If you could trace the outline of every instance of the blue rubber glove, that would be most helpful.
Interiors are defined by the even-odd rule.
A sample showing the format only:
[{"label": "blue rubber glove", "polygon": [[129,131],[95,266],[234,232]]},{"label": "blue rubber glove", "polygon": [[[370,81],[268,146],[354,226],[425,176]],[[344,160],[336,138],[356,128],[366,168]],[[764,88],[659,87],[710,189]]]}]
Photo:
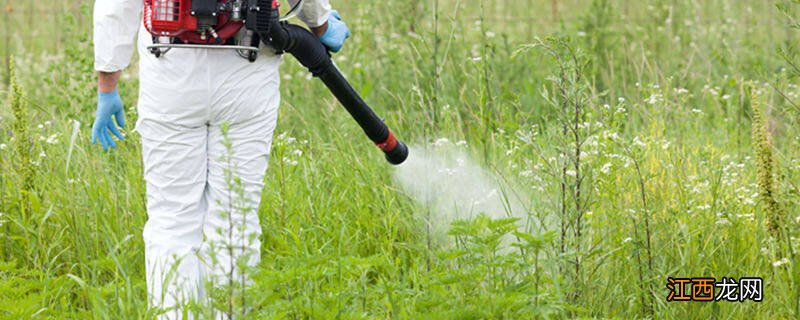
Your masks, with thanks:
[{"label": "blue rubber glove", "polygon": [[339,52],[344,44],[345,39],[349,37],[350,32],[346,24],[341,21],[341,17],[337,10],[332,10],[328,19],[328,26],[326,32],[320,37],[320,41],[332,52]]},{"label": "blue rubber glove", "polygon": [[[98,91],[98,104],[96,118],[92,130],[92,144],[99,140],[105,151],[110,147],[116,149],[116,144],[109,133],[109,131],[115,135],[120,140],[124,140],[124,137],[117,128],[117,124],[124,129],[125,124],[123,104],[116,88],[113,92],[104,93]],[[116,120],[116,125],[112,119],[112,114]]]}]

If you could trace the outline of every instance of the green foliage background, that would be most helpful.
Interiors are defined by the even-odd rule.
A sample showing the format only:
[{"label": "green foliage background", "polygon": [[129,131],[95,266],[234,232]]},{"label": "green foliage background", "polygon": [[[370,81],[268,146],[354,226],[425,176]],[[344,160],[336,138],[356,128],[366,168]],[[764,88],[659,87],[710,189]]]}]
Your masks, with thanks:
[{"label": "green foliage background", "polygon": [[[800,32],[789,25],[796,9],[791,2],[716,0],[577,0],[477,1],[437,0],[429,1],[334,1],[354,35],[335,59],[352,83],[404,140],[423,144],[442,138],[467,141],[466,150],[488,168],[519,186],[515,191],[530,203],[528,227],[514,228],[514,221],[481,216],[454,224],[449,235],[428,242],[426,209],[409,198],[392,179],[392,171],[332,97],[289,57],[284,61],[281,115],[259,214],[264,229],[261,264],[249,296],[252,318],[476,319],[499,318],[799,318],[800,302],[797,229],[800,216],[800,114],[797,78],[791,63]],[[146,306],[141,229],[146,219],[140,148],[133,130],[117,150],[107,153],[89,143],[95,107],[90,1],[4,1],[0,48],[4,58],[0,100],[0,318],[138,319],[156,314]],[[559,251],[559,189],[565,177],[551,168],[567,146],[561,127],[570,121],[558,113],[557,85],[565,84],[584,100],[586,152],[580,171],[587,176],[585,206],[581,211],[583,235],[568,252]],[[764,301],[694,303],[667,301],[666,277],[764,277]],[[767,205],[759,200],[756,155],[750,132],[770,134],[773,153],[771,197],[781,206],[781,233],[775,236],[766,229]],[[581,81],[557,79],[564,56],[548,54],[540,45],[567,42],[580,58]],[[136,122],[137,76],[135,63],[124,75],[120,88],[131,124]],[[762,91],[759,118],[766,130],[752,129],[752,90]],[[11,95],[10,60],[13,55],[23,96]],[[25,107],[25,122],[14,118],[11,105]],[[574,275],[563,271],[579,260],[584,268]],[[27,127],[27,144],[19,142],[19,123]],[[516,249],[509,251],[501,239],[509,234]],[[641,257],[652,255],[650,266]]]}]

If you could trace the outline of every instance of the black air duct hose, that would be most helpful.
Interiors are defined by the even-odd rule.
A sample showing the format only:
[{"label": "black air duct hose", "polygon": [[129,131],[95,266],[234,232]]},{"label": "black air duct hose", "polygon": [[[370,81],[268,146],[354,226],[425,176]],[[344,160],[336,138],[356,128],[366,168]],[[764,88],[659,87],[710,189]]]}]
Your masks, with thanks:
[{"label": "black air duct hose", "polygon": [[267,32],[259,34],[261,39],[279,53],[288,52],[293,56],[316,77],[320,78],[323,82],[361,127],[367,136],[383,151],[388,162],[395,165],[401,164],[408,157],[408,148],[404,143],[396,139],[391,131],[386,125],[363,100],[334,65],[326,48],[317,37],[302,27],[285,22],[280,22],[276,19],[270,19],[271,22]]}]

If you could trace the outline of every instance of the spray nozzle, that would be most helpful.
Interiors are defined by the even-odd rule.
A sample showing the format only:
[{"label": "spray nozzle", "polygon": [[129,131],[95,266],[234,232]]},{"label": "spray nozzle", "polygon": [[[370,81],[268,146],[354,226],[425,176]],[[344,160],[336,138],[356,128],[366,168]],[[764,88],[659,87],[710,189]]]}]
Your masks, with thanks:
[{"label": "spray nozzle", "polygon": [[384,151],[386,160],[390,163],[394,165],[398,165],[402,163],[407,159],[409,151],[406,145],[402,142],[396,139],[391,131],[389,130],[388,138],[381,142],[376,144],[380,149]]},{"label": "spray nozzle", "polygon": [[398,141],[396,146],[393,150],[389,151],[384,151],[386,160],[390,163],[394,165],[398,165],[404,162],[407,158],[409,153],[408,148],[402,141]]}]

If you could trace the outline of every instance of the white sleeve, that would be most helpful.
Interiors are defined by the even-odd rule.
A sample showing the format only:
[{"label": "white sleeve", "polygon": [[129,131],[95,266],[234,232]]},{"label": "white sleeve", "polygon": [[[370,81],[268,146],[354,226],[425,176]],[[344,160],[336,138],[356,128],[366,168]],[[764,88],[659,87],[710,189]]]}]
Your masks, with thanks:
[{"label": "white sleeve", "polygon": [[97,0],[94,7],[94,34],[95,62],[94,66],[96,71],[111,72],[118,71],[126,68],[130,63],[134,50],[135,37],[141,23],[141,16],[144,0]]},{"label": "white sleeve", "polygon": [[[299,13],[298,18],[310,27],[318,27],[324,24],[328,19],[331,10],[331,6],[328,0],[304,0],[303,6]],[[300,0],[289,0],[290,4],[293,6]]]}]

